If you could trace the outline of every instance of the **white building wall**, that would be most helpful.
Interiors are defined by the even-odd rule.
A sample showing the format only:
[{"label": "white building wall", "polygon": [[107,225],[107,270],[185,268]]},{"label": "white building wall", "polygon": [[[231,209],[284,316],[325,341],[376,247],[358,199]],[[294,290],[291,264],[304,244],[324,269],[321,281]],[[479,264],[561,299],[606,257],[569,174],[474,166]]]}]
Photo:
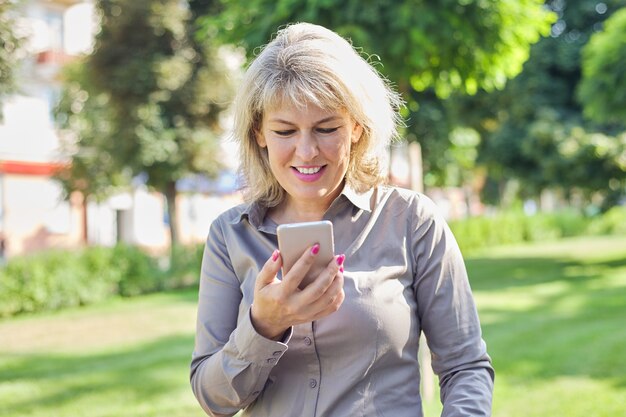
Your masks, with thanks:
[{"label": "white building wall", "polygon": [[[60,91],[59,71],[69,55],[88,51],[91,47],[93,36],[93,5],[91,1],[69,0],[23,0],[19,5],[19,17],[16,32],[28,38],[24,50],[25,57],[17,72],[18,93],[5,100],[1,109],[3,117],[0,127],[0,186],[2,193],[0,216],[0,231],[6,244],[6,254],[11,256],[48,248],[74,247],[83,243],[83,220],[81,199],[64,200],[59,184],[50,177],[54,169],[66,159],[60,152],[59,140],[54,127],[52,112]],[[79,20],[87,22],[79,27],[74,27]]]},{"label": "white building wall", "polygon": [[89,201],[87,207],[87,241],[89,245],[114,246],[117,241],[116,218],[116,210],[107,204],[100,203],[93,201]]},{"label": "white building wall", "polygon": [[7,256],[22,254],[48,248],[58,249],[77,246],[82,240],[82,230],[81,201],[75,199],[65,200],[57,183],[49,180],[43,180],[36,175],[2,175],[2,203],[3,207],[2,216],[2,235],[5,240]]},{"label": "white building wall", "polygon": [[201,194],[189,194],[179,196],[177,203],[179,227],[179,233],[181,242],[187,244],[195,244],[205,242],[207,237],[210,225],[219,214],[240,203],[243,200],[239,194],[234,194],[226,196],[209,195]]},{"label": "white building wall", "polygon": [[132,231],[132,243],[142,246],[146,246],[158,248],[162,248],[169,245],[169,238],[167,229],[164,222],[165,212],[164,197],[156,193],[150,193],[143,189],[137,189],[133,194],[132,222],[128,225],[128,229]]},{"label": "white building wall", "polygon": [[[27,175],[2,170],[5,162],[59,165],[70,157],[62,154],[52,114],[60,94],[61,85],[59,75],[62,65],[73,56],[90,52],[97,27],[92,0],[23,0],[20,7],[21,17],[17,30],[28,37],[26,48],[27,56],[18,72],[19,93],[5,101],[2,108],[4,120],[0,125],[0,238],[6,239],[9,256],[52,247],[76,247],[86,243],[110,246],[120,241],[160,250],[169,246],[169,232],[165,223],[165,200],[163,196],[140,187],[132,192],[122,193],[100,203],[89,201],[84,208],[80,198],[63,201],[58,183],[51,178],[49,169],[46,174],[32,172]],[[204,242],[211,222],[220,213],[241,201],[239,195],[226,196],[194,195],[179,195],[177,203],[179,234],[182,243],[191,244]],[[235,164],[233,144],[225,153],[228,165]],[[241,58],[234,54],[226,55],[235,71]]]}]

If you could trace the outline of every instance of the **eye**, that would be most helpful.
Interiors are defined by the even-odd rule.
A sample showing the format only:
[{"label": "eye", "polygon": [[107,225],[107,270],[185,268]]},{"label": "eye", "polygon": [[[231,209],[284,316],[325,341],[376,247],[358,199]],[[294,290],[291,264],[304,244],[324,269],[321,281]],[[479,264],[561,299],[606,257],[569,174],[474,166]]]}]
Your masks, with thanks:
[{"label": "eye", "polygon": [[291,135],[296,131],[294,130],[275,130],[272,132],[279,136],[286,137]]},{"label": "eye", "polygon": [[334,127],[332,128],[317,128],[317,131],[320,133],[325,134],[329,134],[334,132],[338,130],[339,127]]}]

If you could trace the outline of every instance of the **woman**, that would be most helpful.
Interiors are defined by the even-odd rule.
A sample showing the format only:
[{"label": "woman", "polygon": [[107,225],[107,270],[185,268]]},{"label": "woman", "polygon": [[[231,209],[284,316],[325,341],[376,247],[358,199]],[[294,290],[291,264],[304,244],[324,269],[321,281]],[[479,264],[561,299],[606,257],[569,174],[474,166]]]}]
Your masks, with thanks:
[{"label": "woman", "polygon": [[[204,254],[200,284],[196,343],[191,365],[191,387],[207,414],[231,416],[244,408],[243,416],[422,416],[418,357],[418,338],[423,330],[432,352],[432,365],[440,380],[444,416],[490,416],[494,373],[481,332],[463,261],[455,240],[432,202],[420,194],[384,185],[385,175],[379,158],[396,131],[400,99],[374,69],[342,37],[322,27],[309,24],[294,24],[280,31],[249,66],[235,103],[235,138],[239,141],[248,202],[223,213],[211,226]],[[279,224],[325,219],[333,222],[336,256],[310,286],[298,288],[320,247],[316,245],[305,251],[295,266],[280,280],[281,257],[277,247],[276,228]]]}]

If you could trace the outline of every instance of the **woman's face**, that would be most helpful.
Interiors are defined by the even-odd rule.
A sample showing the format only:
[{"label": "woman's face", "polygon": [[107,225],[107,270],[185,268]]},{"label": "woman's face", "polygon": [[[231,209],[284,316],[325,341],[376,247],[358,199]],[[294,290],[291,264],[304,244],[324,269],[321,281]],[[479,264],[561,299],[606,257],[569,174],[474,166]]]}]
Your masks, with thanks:
[{"label": "woman's face", "polygon": [[287,204],[304,203],[321,204],[327,208],[341,191],[344,178],[348,168],[351,145],[360,139],[363,129],[343,110],[327,110],[311,104],[303,107],[284,104],[265,112],[261,128],[255,137],[259,146],[267,148],[271,170],[277,180],[287,193]]}]

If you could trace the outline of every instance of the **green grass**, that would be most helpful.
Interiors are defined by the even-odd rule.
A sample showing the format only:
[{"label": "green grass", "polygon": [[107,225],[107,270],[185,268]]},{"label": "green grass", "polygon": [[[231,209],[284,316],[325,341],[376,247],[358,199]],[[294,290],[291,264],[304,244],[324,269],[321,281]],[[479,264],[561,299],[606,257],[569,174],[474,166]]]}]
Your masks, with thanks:
[{"label": "green grass", "polygon": [[[626,415],[626,237],[595,237],[570,239],[550,243],[498,248],[466,260],[482,323],[483,333],[496,370],[496,383],[493,415],[503,417],[543,417],[547,416],[594,417]],[[435,416],[440,407],[434,400],[427,403],[428,416]]]},{"label": "green grass", "polygon": [[[505,247],[475,255],[466,259],[483,326],[483,332],[497,372],[493,416],[498,417],[537,416],[596,417],[626,415],[626,242],[626,236],[571,239],[543,244]],[[84,308],[0,320],[0,415],[4,417],[79,417],[204,416],[188,387],[188,365],[193,344],[196,295],[193,290],[116,300]],[[441,410],[436,397],[425,401],[426,417],[435,417]]]},{"label": "green grass", "polygon": [[46,416],[63,417],[97,416],[118,417],[154,416],[191,417],[204,415],[197,404],[188,384],[188,365],[193,344],[196,292],[188,291],[153,295],[124,300],[120,299],[103,304],[51,314],[17,318],[0,322],[0,415],[4,417]]}]

